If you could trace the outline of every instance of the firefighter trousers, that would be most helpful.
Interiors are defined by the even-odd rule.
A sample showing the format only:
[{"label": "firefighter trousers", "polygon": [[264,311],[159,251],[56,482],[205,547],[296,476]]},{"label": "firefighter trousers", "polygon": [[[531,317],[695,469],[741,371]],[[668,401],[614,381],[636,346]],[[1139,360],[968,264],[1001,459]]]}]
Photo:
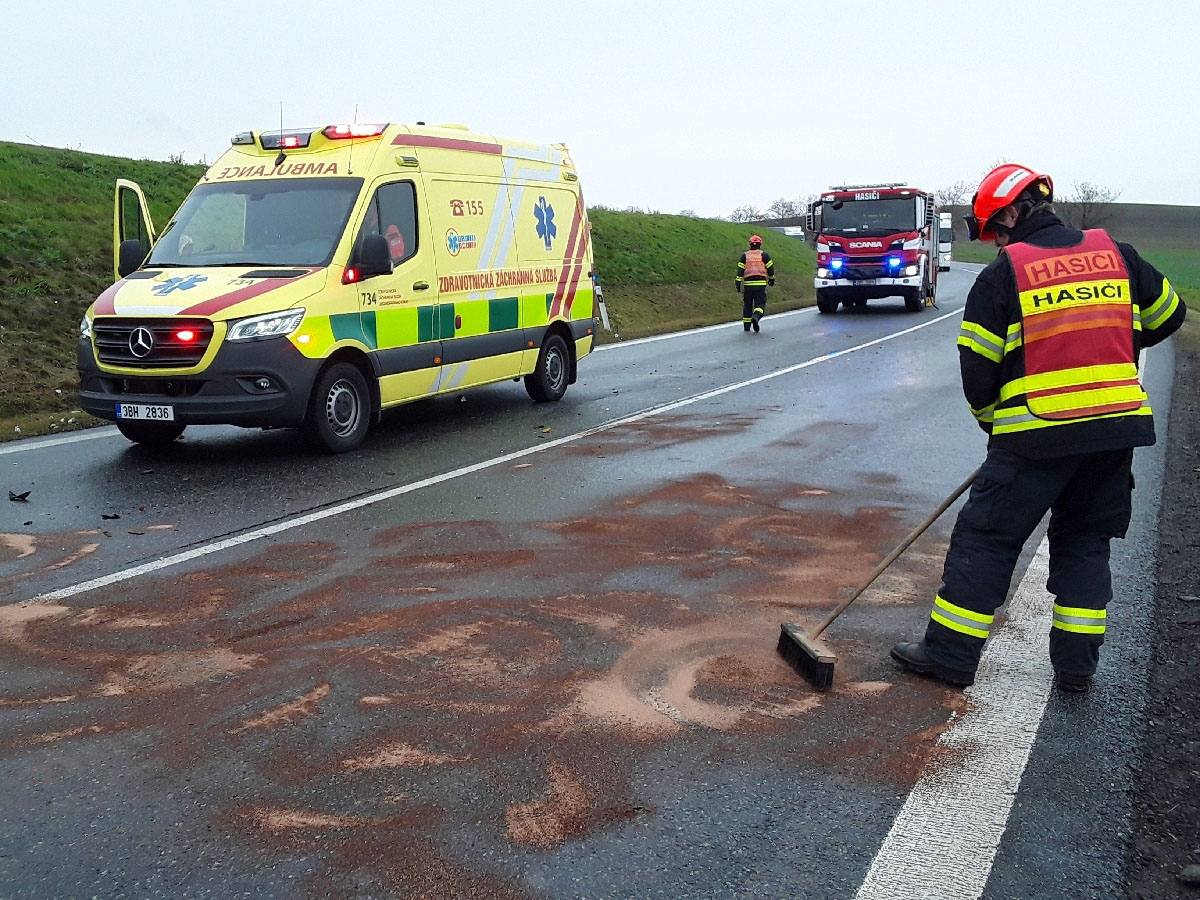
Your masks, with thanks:
[{"label": "firefighter trousers", "polygon": [[1130,520],[1133,483],[1132,448],[1035,460],[1001,449],[991,449],[957,519],[946,556],[941,589],[935,599],[925,637],[927,656],[950,669],[974,673],[998,608],[1005,602],[1016,563],[1028,538],[1049,509],[1049,576],[1046,587],[1055,598],[1049,657],[1057,674],[1089,677],[1096,669],[1105,632],[1106,608],[1113,595],[1109,565],[1110,539],[1125,536]]},{"label": "firefighter trousers", "polygon": [[765,312],[767,286],[759,285],[745,285],[743,289],[743,324],[748,327],[754,321],[762,318]]}]

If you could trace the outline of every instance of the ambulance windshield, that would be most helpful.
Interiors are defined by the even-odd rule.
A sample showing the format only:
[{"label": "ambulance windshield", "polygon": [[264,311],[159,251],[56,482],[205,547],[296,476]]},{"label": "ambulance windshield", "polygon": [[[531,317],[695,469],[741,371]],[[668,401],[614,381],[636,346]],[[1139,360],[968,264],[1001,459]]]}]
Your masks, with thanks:
[{"label": "ambulance windshield", "polygon": [[356,178],[291,178],[202,184],[193,191],[156,244],[146,266],[326,266],[330,262],[363,181]]},{"label": "ambulance windshield", "polygon": [[822,205],[822,231],[828,233],[849,233],[882,235],[900,232],[909,232],[917,229],[916,218],[917,206],[915,197],[898,197],[867,200],[825,201]]}]

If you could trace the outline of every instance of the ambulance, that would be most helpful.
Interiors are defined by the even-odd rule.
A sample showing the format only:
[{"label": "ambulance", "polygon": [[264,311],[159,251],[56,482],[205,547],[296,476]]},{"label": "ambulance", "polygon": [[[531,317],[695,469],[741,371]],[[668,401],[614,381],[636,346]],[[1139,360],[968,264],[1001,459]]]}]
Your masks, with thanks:
[{"label": "ambulance", "polygon": [[241,133],[198,183],[160,234],[155,231],[142,190],[133,181],[117,181],[113,226],[115,283],[101,294],[84,314],[77,356],[82,408],[112,422],[133,442],[160,446],[176,440],[188,425],[223,424],[263,428],[296,426],[317,449],[333,453],[356,449],[384,408],[495,382],[520,379],[534,402],[557,401],[576,379],[578,362],[594,348],[593,254],[579,178],[566,147],[503,139],[452,125],[343,124],[324,127]]}]

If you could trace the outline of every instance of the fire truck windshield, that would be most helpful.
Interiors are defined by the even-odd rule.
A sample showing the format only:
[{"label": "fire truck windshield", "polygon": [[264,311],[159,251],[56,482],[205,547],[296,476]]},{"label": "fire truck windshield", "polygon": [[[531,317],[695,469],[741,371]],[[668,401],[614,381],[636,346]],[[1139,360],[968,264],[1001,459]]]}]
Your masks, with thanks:
[{"label": "fire truck windshield", "polygon": [[915,196],[854,201],[850,200],[825,201],[822,205],[822,215],[821,232],[830,233],[886,234],[913,231],[917,226],[917,202]]}]

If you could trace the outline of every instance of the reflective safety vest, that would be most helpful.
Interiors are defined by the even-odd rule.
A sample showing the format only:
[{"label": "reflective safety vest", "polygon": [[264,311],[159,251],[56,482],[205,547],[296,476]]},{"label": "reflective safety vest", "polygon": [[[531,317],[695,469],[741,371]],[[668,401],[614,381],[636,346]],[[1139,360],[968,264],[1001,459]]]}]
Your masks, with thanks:
[{"label": "reflective safety vest", "polygon": [[1112,239],[1101,229],[1085,231],[1081,244],[1060,248],[1044,248],[1021,242],[1005,247],[1015,275],[1021,313],[1020,338],[1024,353],[1024,374],[1002,386],[991,433],[1002,434],[1093,418],[1152,413],[1138,378],[1133,333],[1140,325],[1124,260]]},{"label": "reflective safety vest", "polygon": [[763,251],[754,249],[745,251],[745,265],[742,274],[743,279],[748,282],[754,279],[762,280],[767,278],[767,270],[763,258]]}]

